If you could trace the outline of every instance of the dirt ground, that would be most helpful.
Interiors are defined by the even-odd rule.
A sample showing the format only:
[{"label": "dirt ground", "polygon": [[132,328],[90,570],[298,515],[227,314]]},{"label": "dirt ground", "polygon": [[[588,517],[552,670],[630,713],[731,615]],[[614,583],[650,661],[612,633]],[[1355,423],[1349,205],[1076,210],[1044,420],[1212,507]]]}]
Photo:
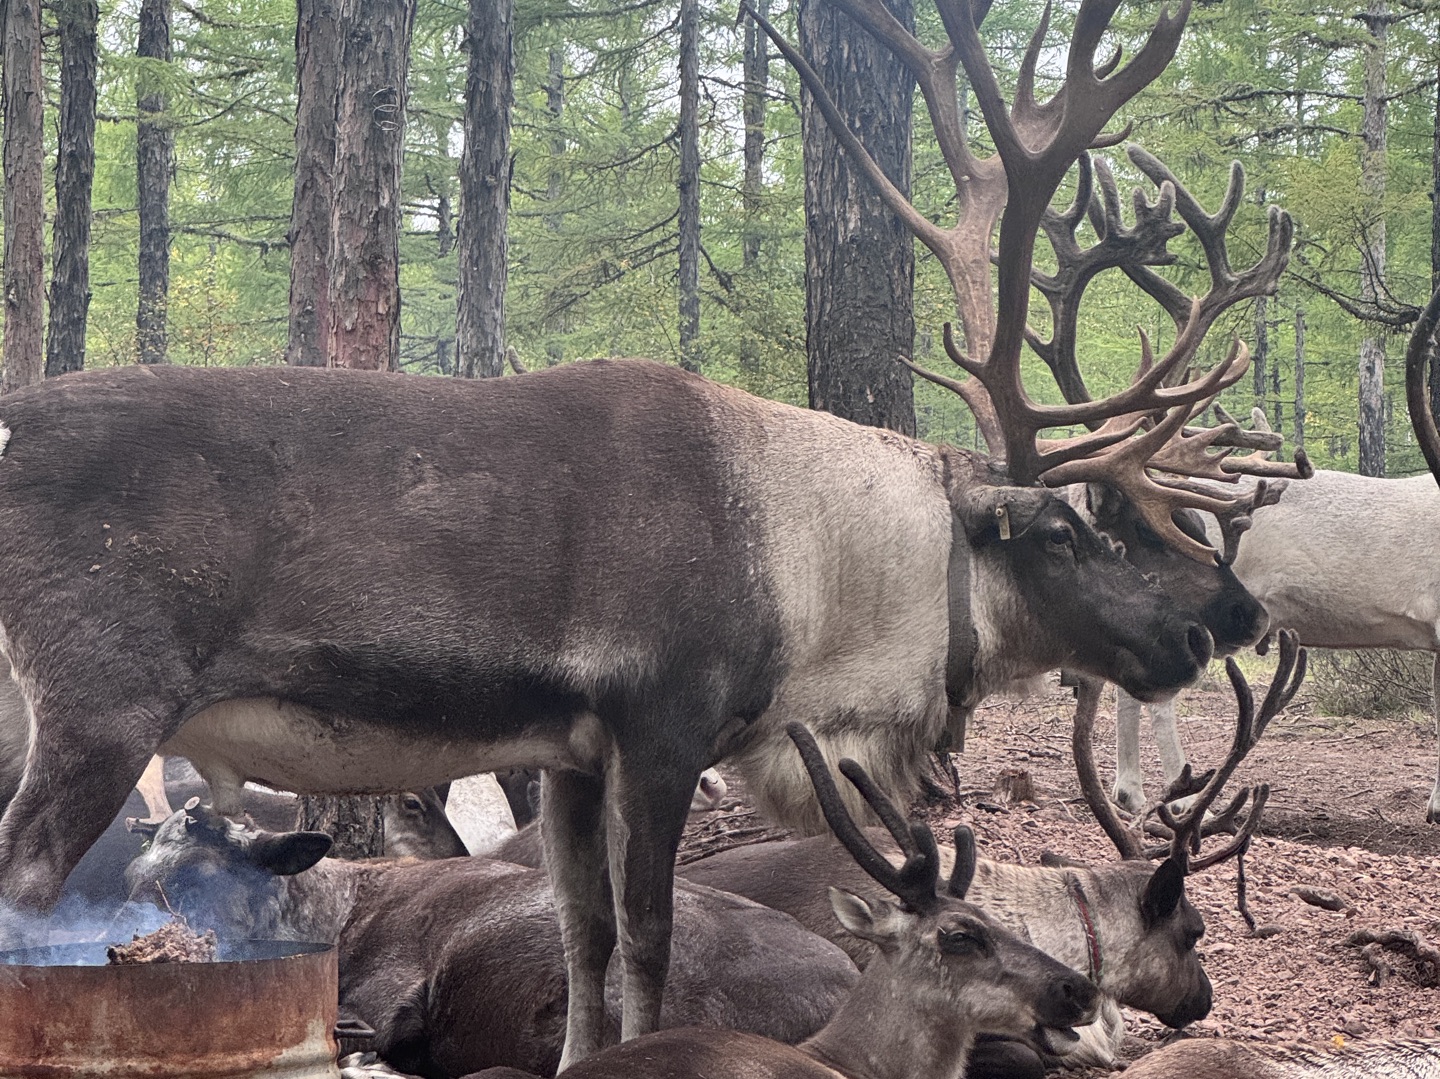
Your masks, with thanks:
[{"label": "dirt ground", "polygon": [[[1440,1036],[1440,994],[1436,973],[1388,951],[1382,956],[1395,972],[1379,985],[1359,947],[1345,943],[1354,930],[1410,930],[1424,945],[1440,944],[1440,827],[1425,824],[1425,807],[1436,770],[1436,740],[1429,723],[1418,716],[1381,720],[1317,716],[1303,689],[1240,768],[1235,783],[1268,781],[1272,791],[1263,827],[1246,861],[1249,906],[1263,934],[1253,937],[1236,909],[1236,868],[1233,859],[1192,878],[1187,890],[1208,927],[1199,948],[1216,993],[1212,1014],[1189,1029],[1189,1034],[1275,1041]],[[980,709],[969,731],[965,753],[956,757],[961,795],[924,810],[936,829],[962,820],[974,826],[982,855],[1034,865],[1045,850],[1094,861],[1118,857],[1081,798],[1069,748],[1073,697],[1053,681],[1047,693],[1023,700],[993,699]],[[1221,761],[1233,731],[1235,702],[1223,675],[1181,698],[1181,735],[1193,762],[1200,766]],[[682,862],[730,845],[779,834],[748,810],[738,783],[723,808],[693,823],[681,852]],[[1150,1017],[1130,1012],[1125,1055],[1132,1059],[1150,1050],[1170,1032]],[[1107,784],[1114,774],[1114,699],[1103,706],[1095,731],[1096,755]],[[998,773],[1017,767],[1031,774],[1037,800],[1010,804],[994,792]],[[1337,913],[1311,905],[1294,894],[1298,886],[1335,893],[1347,906]],[[1161,790],[1159,763],[1147,729],[1142,740],[1149,796]],[[1259,698],[1270,677],[1262,668],[1252,680]]]}]

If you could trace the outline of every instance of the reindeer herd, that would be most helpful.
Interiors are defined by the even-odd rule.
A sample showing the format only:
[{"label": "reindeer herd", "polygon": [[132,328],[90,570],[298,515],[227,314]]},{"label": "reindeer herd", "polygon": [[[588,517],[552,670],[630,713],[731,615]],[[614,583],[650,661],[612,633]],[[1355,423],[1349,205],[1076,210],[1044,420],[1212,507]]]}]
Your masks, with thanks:
[{"label": "reindeer herd", "polygon": [[[1434,580],[1418,576],[1431,481],[1359,481],[1272,459],[1280,439],[1229,420],[1193,425],[1250,361],[1240,340],[1199,374],[1206,332],[1237,302],[1274,291],[1293,241],[1289,216],[1270,208],[1265,251],[1252,267],[1232,268],[1225,239],[1244,190],[1238,166],[1218,211],[1206,212],[1164,164],[1133,145],[1127,157],[1156,187],[1125,221],[1113,172],[1090,152],[1122,142],[1106,125],[1174,56],[1190,5],[1161,13],[1134,57],[1096,58],[1120,0],[1081,0],[1061,86],[1042,103],[1034,85],[1050,16],[1035,30],[1008,104],[981,40],[984,0],[936,0],[948,43],[927,47],[874,0],[828,0],[889,47],[917,79],[956,190],[957,222],[945,228],[917,211],[873,163],[797,50],[752,11],[889,206],[934,254],[953,284],[963,340],[943,338],[960,378],[909,366],[963,397],[989,453],[939,446],[758,398],[658,363],[607,359],[479,383],[303,369],[130,368],[73,375],[5,398],[0,414],[0,644],[14,671],[6,762],[19,772],[0,792],[0,939],[14,940],[17,913],[49,910],[157,754],[189,758],[208,796],[159,821],[124,874],[129,899],[157,899],[226,934],[332,941],[340,952],[342,1008],[372,1027],[383,1066],[428,1076],[565,1074],[581,1077],[1016,1077],[1058,1064],[1115,1063],[1120,1003],[1180,1027],[1208,1014],[1213,993],[1195,948],[1205,928],[1184,893],[1188,874],[1246,850],[1269,791],[1247,787],[1206,818],[1238,766],[1304,676],[1303,644],[1435,648]],[[1123,857],[1110,867],[1023,867],[978,858],[968,829],[956,829],[953,854],[899,811],[934,748],[962,744],[968,714],[989,694],[1063,666],[1080,680],[1075,746],[1082,790]],[[354,864],[327,859],[328,836],[255,826],[256,785],[306,793],[409,792],[393,822],[443,817],[434,788],[482,771],[542,769],[542,824],[485,857]],[[1238,722],[1230,754],[1200,776],[1175,757],[1160,801],[1146,804],[1124,744],[1116,810],[1102,788],[1088,740],[1103,681],[1156,705],[1268,631],[1281,629],[1280,669],[1259,709],[1231,660]],[[1089,281],[1111,268],[1123,271],[1174,320],[1173,342],[1160,356],[1142,331],[1136,377],[1116,395],[1093,400],[1080,373],[1076,312]],[[813,837],[745,847],[675,870],[676,848],[701,775],[722,759],[736,768],[763,814]],[[1362,530],[1336,522],[1343,509],[1390,545],[1385,589],[1326,567]],[[1432,301],[1411,343],[1412,416],[1437,477],[1440,439],[1420,401],[1438,308]],[[1156,272],[1186,229],[1198,240],[1212,283],[1193,298]],[[1046,362],[1067,404],[1038,404],[1021,379],[1026,344]],[[973,153],[956,89],[961,67],[997,152]],[[1165,1059],[1147,1060],[1147,1076],[1247,1074]],[[465,844],[432,831],[411,853],[463,854]],[[1032,288],[1050,302],[1048,338],[1027,321]],[[1234,835],[1202,853],[1201,836],[1227,824]],[[1069,208],[1051,206],[1068,175],[1078,177]],[[1158,853],[1145,850],[1145,827],[1170,837]],[[1036,267],[1042,233],[1055,257]]]}]

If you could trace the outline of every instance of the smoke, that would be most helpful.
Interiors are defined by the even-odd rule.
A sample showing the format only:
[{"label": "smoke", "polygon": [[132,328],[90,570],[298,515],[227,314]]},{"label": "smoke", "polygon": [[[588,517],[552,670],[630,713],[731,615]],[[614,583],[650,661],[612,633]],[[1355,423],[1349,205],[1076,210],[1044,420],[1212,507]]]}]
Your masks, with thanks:
[{"label": "smoke", "polygon": [[48,915],[22,909],[0,901],[0,965],[19,961],[31,965],[50,965],[60,963],[77,963],[81,965],[99,965],[105,962],[103,948],[77,951],[93,954],[98,957],[29,956],[12,958],[7,954],[15,951],[92,943],[105,944],[125,942],[136,936],[152,932],[171,918],[168,912],[146,903],[98,904],[83,897],[69,896]]}]

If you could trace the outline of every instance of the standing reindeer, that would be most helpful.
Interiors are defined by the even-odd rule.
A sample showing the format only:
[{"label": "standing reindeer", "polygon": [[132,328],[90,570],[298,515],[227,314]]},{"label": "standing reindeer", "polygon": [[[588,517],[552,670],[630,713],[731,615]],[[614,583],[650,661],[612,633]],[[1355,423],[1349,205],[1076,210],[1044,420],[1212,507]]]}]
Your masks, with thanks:
[{"label": "standing reindeer", "polygon": [[[976,377],[962,382],[936,375],[904,360],[917,374],[959,393],[973,411],[981,434],[994,457],[1006,458],[1013,438],[999,423],[1016,389],[994,380],[970,358],[996,348],[1018,348],[1020,334],[1049,365],[1073,403],[1087,402],[1075,355],[1080,298],[1091,281],[1105,270],[1121,268],[1143,285],[1175,321],[1177,341],[1197,339],[1234,303],[1273,292],[1290,254],[1294,228],[1288,214],[1271,207],[1266,252],[1253,266],[1237,270],[1230,265],[1224,237],[1244,189],[1238,165],[1221,212],[1209,216],[1164,165],[1134,146],[1129,154],[1154,176],[1160,192],[1152,203],[1136,195],[1134,227],[1123,222],[1117,188],[1107,166],[1079,148],[1076,197],[1064,212],[1042,205],[1040,226],[1055,254],[1055,274],[1028,267],[1031,284],[1049,300],[1054,328],[1048,341],[1011,318],[1014,265],[1001,258],[998,304],[991,276],[991,239],[999,219],[1001,252],[1010,236],[1004,225],[1036,209],[1015,207],[1006,170],[1014,165],[1022,178],[1045,166],[1006,142],[1046,144],[1076,103],[1058,98],[1041,107],[1033,101],[1034,56],[1023,65],[1015,107],[1008,118],[988,66],[976,87],[988,125],[1003,124],[996,155],[982,160],[970,150],[953,84],[957,63],[973,64],[955,35],[964,4],[939,4],[952,44],[948,49],[930,50],[897,22],[877,0],[833,0],[838,7],[892,50],[918,81],[955,187],[960,220],[949,230],[930,221],[899,192],[847,127],[824,86],[794,49],[761,17],[758,21],[793,65],[847,154],[851,155],[895,215],[931,250],[951,281],[968,353],[961,353],[946,326],[945,348],[959,366]],[[1308,476],[1309,463],[1276,464],[1258,453],[1238,460],[1204,452],[1211,447],[1257,448],[1255,435],[1227,422],[1210,431],[1186,427],[1183,440],[1166,448],[1175,472],[1162,491],[1133,460],[1106,474],[1100,483],[1076,484],[1067,497],[1092,524],[1120,545],[1128,560],[1159,580],[1181,607],[1198,613],[1222,657],[1256,642],[1266,630],[1266,614],[1228,567],[1237,541],[1255,507],[1276,501],[1286,484],[1273,478]],[[1200,240],[1211,272],[1211,289],[1193,301],[1152,269],[1175,260],[1166,245],[1189,227]],[[1190,481],[1193,477],[1233,484],[1240,473],[1272,477],[1239,500]],[[1196,509],[1218,516],[1225,557],[1216,558]],[[952,702],[951,733],[961,745],[971,702]],[[1076,232],[1089,216],[1099,240],[1083,249]],[[1046,484],[1064,483],[1064,469],[1046,475]],[[1174,501],[1177,485],[1186,491],[1181,503]],[[1277,448],[1278,436],[1259,443]],[[1177,208],[1184,224],[1171,219]]]},{"label": "standing reindeer", "polygon": [[[1195,406],[1244,375],[1249,353],[1237,342],[1216,369],[1179,386],[1165,385],[1195,359],[1207,321],[1200,317],[1113,399],[1057,408],[1032,403],[1019,375],[1033,248],[1045,209],[1071,164],[1172,57],[1187,15],[1162,16],[1131,63],[1096,63],[1094,53],[1119,0],[1084,0],[1070,40],[1070,76],[1049,103],[1035,103],[1028,78],[1013,110],[1005,107],[979,38],[980,5],[941,3],[952,45],[927,83],[952,106],[962,59],[1011,180],[1001,222],[997,334],[964,362],[987,391],[987,420],[1005,447],[997,461],[769,402],[662,365],[602,361],[482,383],[295,369],[133,369],[87,372],[12,395],[0,406],[0,638],[29,710],[33,734],[20,787],[0,820],[0,901],[44,909],[156,751],[189,756],[210,784],[218,812],[238,812],[243,781],[318,794],[415,789],[494,767],[544,767],[547,862],[554,879],[569,980],[565,1064],[594,1052],[604,1036],[604,968],[619,942],[625,1039],[655,1029],[669,954],[674,853],[697,776],[722,757],[734,758],[763,809],[800,826],[819,826],[803,771],[781,749],[783,720],[805,719],[829,751],[859,757],[887,789],[904,790],[946,727],[947,704],[962,710],[1014,678],[1069,664],[1152,699],[1192,680],[1211,656],[1210,634],[1128,566],[1063,501],[1037,486],[1108,478],[1129,493],[1159,534],[1177,538],[1171,511],[1218,501],[1147,476],[1151,457],[1179,475],[1212,470],[1207,439],[1180,437]],[[1040,438],[1045,429],[1092,421],[1103,429],[1068,441]],[[1043,26],[1026,54],[1029,73],[1045,43]]]},{"label": "standing reindeer", "polygon": [[[1280,504],[1255,515],[1255,522],[1234,562],[1235,573],[1269,610],[1273,626],[1294,629],[1303,645],[1330,648],[1391,648],[1432,652],[1432,706],[1440,760],[1440,573],[1428,556],[1440,518],[1440,495],[1431,476],[1383,479],[1319,470],[1305,483],[1294,487]],[[1414,328],[1407,351],[1407,396],[1418,441],[1435,476],[1440,476],[1440,439],[1433,439],[1424,378],[1427,354],[1431,352],[1440,303],[1433,298]],[[1121,691],[1117,720],[1117,774],[1113,797],[1123,808],[1138,812],[1144,801],[1139,750],[1141,704]],[[1178,736],[1174,703],[1151,704],[1152,723],[1167,783],[1179,775],[1187,760]],[[1440,824],[1440,770],[1427,803],[1426,822]]]}]

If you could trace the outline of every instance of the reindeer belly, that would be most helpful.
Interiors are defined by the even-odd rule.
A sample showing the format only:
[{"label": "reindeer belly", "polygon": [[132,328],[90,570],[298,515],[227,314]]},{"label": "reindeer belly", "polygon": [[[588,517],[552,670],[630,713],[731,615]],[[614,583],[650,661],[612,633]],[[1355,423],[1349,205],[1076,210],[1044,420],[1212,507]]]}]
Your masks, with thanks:
[{"label": "reindeer belly", "polygon": [[417,789],[484,771],[517,766],[573,768],[584,771],[599,769],[601,752],[598,719],[586,714],[573,723],[498,741],[445,737],[394,728],[347,716],[325,713],[274,698],[250,698],[221,702],[192,717],[159,750],[160,754],[186,756],[211,786],[216,808],[225,813],[239,812],[240,789],[247,780],[282,790],[315,794],[378,793]]}]

